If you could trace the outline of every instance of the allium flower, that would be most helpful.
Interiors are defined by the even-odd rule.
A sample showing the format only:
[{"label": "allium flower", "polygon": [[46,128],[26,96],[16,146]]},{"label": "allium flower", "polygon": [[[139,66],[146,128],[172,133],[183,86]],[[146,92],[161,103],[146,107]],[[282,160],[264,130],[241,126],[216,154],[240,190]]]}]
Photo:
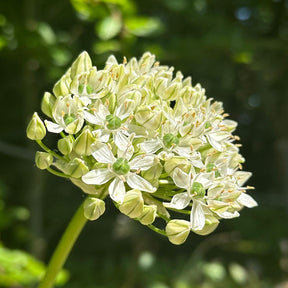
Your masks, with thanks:
[{"label": "allium flower", "polygon": [[[84,207],[86,219],[94,220],[101,216],[105,211],[104,198],[110,197],[121,212],[159,233],[167,236],[173,244],[183,244],[191,231],[201,235],[209,234],[216,228],[222,218],[226,219],[238,217],[243,205],[250,208],[258,205],[246,191],[253,188],[244,185],[252,173],[242,171],[243,156],[239,152],[239,137],[233,134],[237,125],[235,121],[228,119],[221,103],[206,97],[205,91],[200,84],[192,85],[190,77],[184,79],[181,71],[173,74],[174,68],[160,65],[152,54],[146,53],[138,60],[133,58],[128,62],[124,56],[123,63],[118,63],[114,56],[109,57],[104,68],[100,70],[95,67],[87,53],[83,52],[55,85],[52,93],[45,92],[41,106],[43,113],[50,119],[41,120],[35,113],[27,129],[27,135],[44,149],[46,153],[37,153],[36,162],[39,167],[59,176],[66,177],[88,194]],[[46,127],[49,132],[59,134],[59,140],[53,149],[49,149],[40,141],[46,136]],[[156,217],[161,218],[167,227],[163,230],[152,225]],[[59,153],[54,152],[57,146]]]},{"label": "allium flower", "polygon": [[137,174],[142,170],[143,171],[150,169],[154,162],[154,157],[150,155],[139,155],[130,161],[131,155],[127,156],[121,153],[116,159],[108,145],[104,144],[96,148],[92,155],[99,163],[108,164],[107,168],[100,168],[92,170],[83,176],[82,177],[82,181],[87,184],[101,185],[107,183],[109,180],[114,179],[110,184],[108,190],[111,198],[118,203],[122,203],[126,192],[124,183],[127,182],[128,186],[133,189],[138,189],[142,191],[151,193],[156,191],[156,188],[152,186],[149,182]]}]

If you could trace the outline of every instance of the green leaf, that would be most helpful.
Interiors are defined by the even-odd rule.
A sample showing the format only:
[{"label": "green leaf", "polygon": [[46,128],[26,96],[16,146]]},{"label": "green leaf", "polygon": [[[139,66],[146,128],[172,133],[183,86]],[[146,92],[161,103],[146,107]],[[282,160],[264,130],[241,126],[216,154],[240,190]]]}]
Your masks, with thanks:
[{"label": "green leaf", "polygon": [[130,17],[125,20],[125,24],[128,31],[132,34],[136,36],[146,36],[160,32],[162,29],[162,24],[159,19],[155,18],[143,17]]},{"label": "green leaf", "polygon": [[120,42],[116,40],[108,40],[110,41],[105,41],[97,42],[94,44],[93,49],[96,54],[100,54],[108,52],[117,51],[119,51],[121,47]]},{"label": "green leaf", "polygon": [[112,15],[114,16],[109,16],[103,19],[96,27],[96,32],[100,39],[104,40],[108,40],[114,37],[121,31],[122,25],[121,16],[120,18],[117,14],[116,16]]},{"label": "green leaf", "polygon": [[[0,243],[0,287],[9,287],[13,286],[22,287],[30,287],[38,282],[45,272],[45,268],[44,264],[25,252],[17,250],[11,250],[1,246]],[[62,270],[58,275],[56,279],[56,285],[62,285],[66,283],[69,277],[68,271]]]}]

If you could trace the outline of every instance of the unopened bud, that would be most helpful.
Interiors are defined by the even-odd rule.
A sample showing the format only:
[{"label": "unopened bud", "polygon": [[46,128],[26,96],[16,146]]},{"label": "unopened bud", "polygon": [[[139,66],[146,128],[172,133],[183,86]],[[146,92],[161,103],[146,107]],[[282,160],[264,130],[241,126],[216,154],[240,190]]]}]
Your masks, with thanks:
[{"label": "unopened bud", "polygon": [[144,203],[140,190],[134,189],[129,191],[125,194],[122,204],[119,205],[119,210],[124,214],[130,217],[131,218],[136,218],[140,216],[143,213]]},{"label": "unopened bud", "polygon": [[189,173],[191,167],[191,163],[187,158],[178,156],[176,156],[167,160],[164,165],[164,168],[168,175],[172,175],[175,168],[177,167],[186,173]]},{"label": "unopened bud", "polygon": [[142,107],[141,106],[135,114],[135,118],[138,123],[146,128],[153,130],[158,128],[160,126],[162,119],[162,113],[159,107],[152,108],[145,106]]},{"label": "unopened bud", "polygon": [[205,235],[207,235],[213,232],[217,227],[219,223],[219,220],[215,217],[211,215],[205,215],[205,225],[202,230],[193,230],[194,233],[204,236]]},{"label": "unopened bud", "polygon": [[89,129],[85,129],[77,138],[74,144],[74,148],[73,146],[75,152],[80,155],[91,155],[91,145],[95,142],[95,138],[93,137],[92,133]]},{"label": "unopened bud", "polygon": [[190,222],[183,220],[176,219],[174,220],[169,221],[166,227],[166,233],[170,242],[176,245],[179,245],[185,242],[190,232],[191,228]]},{"label": "unopened bud", "polygon": [[53,156],[51,154],[44,152],[37,151],[35,155],[35,163],[38,168],[42,170],[44,170],[48,168],[53,162]]},{"label": "unopened bud", "polygon": [[38,115],[37,112],[35,112],[32,117],[32,118],[27,127],[26,132],[28,138],[32,140],[41,140],[45,137],[46,133],[46,129],[44,124],[43,122]]},{"label": "unopened bud", "polygon": [[154,161],[155,162],[157,163],[147,170],[143,171],[141,171],[142,178],[143,177],[150,182],[153,186],[157,187],[159,182],[158,180],[162,173],[163,169],[163,168],[160,162],[156,157]]},{"label": "unopened bud", "polygon": [[67,155],[71,153],[73,148],[73,141],[74,141],[72,136],[70,135],[67,136],[58,140],[57,145],[58,149],[63,155]]},{"label": "unopened bud", "polygon": [[54,85],[53,92],[56,97],[63,96],[70,94],[70,89],[71,79],[69,74],[64,74],[61,79]]},{"label": "unopened bud", "polygon": [[175,100],[179,97],[179,93],[182,85],[179,83],[174,83],[167,87],[161,96],[163,99],[168,100],[170,101]]},{"label": "unopened bud", "polygon": [[41,109],[44,114],[51,118],[53,117],[52,114],[52,110],[56,100],[54,96],[50,93],[49,92],[45,92],[41,103]]},{"label": "unopened bud", "polygon": [[67,174],[72,177],[76,178],[80,178],[81,177],[87,173],[89,172],[89,168],[87,166],[84,161],[78,158],[74,158],[68,165]]},{"label": "unopened bud", "polygon": [[143,73],[144,73],[148,72],[151,68],[155,61],[155,55],[154,55],[149,52],[145,52],[139,61],[139,70]]},{"label": "unopened bud", "polygon": [[144,205],[143,213],[139,216],[137,220],[142,224],[145,225],[149,225],[153,223],[156,217],[157,207],[156,205]]},{"label": "unopened bud", "polygon": [[87,197],[84,202],[84,216],[89,220],[95,220],[99,218],[105,211],[105,203],[103,200],[93,197]]},{"label": "unopened bud", "polygon": [[92,68],[92,63],[89,54],[85,51],[83,51],[73,63],[71,67],[71,78],[73,79],[76,75],[89,71],[90,68]]}]

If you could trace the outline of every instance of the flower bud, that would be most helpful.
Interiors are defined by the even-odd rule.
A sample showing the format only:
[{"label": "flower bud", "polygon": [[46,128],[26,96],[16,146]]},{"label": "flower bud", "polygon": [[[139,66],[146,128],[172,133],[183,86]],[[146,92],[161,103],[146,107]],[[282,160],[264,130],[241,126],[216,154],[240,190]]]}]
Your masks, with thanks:
[{"label": "flower bud", "polygon": [[199,235],[203,235],[201,236],[207,235],[213,232],[217,227],[219,223],[219,220],[215,217],[211,215],[205,215],[205,225],[202,230],[193,230],[193,232]]},{"label": "flower bud", "polygon": [[186,173],[189,173],[191,167],[191,163],[187,158],[178,156],[176,156],[167,160],[164,165],[164,168],[168,175],[172,175],[175,168],[177,167]]},{"label": "flower bud", "polygon": [[87,219],[91,220],[95,220],[99,218],[105,211],[105,203],[103,200],[93,197],[87,197],[84,202],[84,215]]},{"label": "flower bud", "polygon": [[67,136],[58,140],[57,145],[58,149],[63,155],[67,155],[71,153],[73,148],[73,141],[74,141],[72,136],[70,135],[68,136]]},{"label": "flower bud", "polygon": [[44,152],[37,151],[35,155],[35,163],[38,168],[42,170],[44,170],[48,168],[53,162],[53,156],[51,154]]},{"label": "flower bud", "polygon": [[143,106],[139,108],[135,114],[135,118],[136,120],[139,124],[144,126],[145,128],[153,130],[158,128],[160,126],[162,119],[162,113],[159,107],[155,107],[151,108],[147,106]]},{"label": "flower bud", "polygon": [[72,177],[76,178],[80,178],[81,177],[87,173],[89,172],[89,168],[87,166],[84,161],[78,158],[74,158],[68,165],[67,170],[67,174]]},{"label": "flower bud", "polygon": [[46,129],[43,122],[38,115],[37,112],[35,112],[32,117],[32,118],[27,127],[26,132],[28,138],[32,140],[41,140],[45,137],[46,133]]},{"label": "flower bud", "polygon": [[171,85],[167,87],[161,96],[161,98],[165,99],[170,101],[175,100],[179,97],[179,93],[182,85],[179,83],[172,83]]},{"label": "flower bud", "polygon": [[155,55],[154,55],[149,52],[145,52],[139,61],[139,69],[143,74],[148,72],[151,68],[155,61]]},{"label": "flower bud", "polygon": [[149,225],[153,223],[156,217],[157,207],[156,205],[144,205],[144,208],[142,213],[138,218],[137,220],[142,224],[145,225]]},{"label": "flower bud", "polygon": [[52,114],[52,110],[56,100],[54,96],[50,93],[49,92],[45,92],[41,103],[41,109],[44,114],[51,118],[53,117]]},{"label": "flower bud", "polygon": [[70,177],[71,182],[78,187],[85,193],[92,195],[96,197],[100,197],[100,196],[104,198],[108,193],[107,185],[92,185],[84,183],[81,179],[71,178]]},{"label": "flower bud", "polygon": [[95,142],[95,138],[93,136],[91,131],[87,128],[77,137],[73,147],[75,152],[80,155],[91,155],[91,148],[90,150],[91,145]]},{"label": "flower bud", "polygon": [[[146,179],[148,181],[155,187],[159,186],[158,185],[158,180],[162,173],[163,169],[163,168],[160,162],[156,157],[154,161],[157,163],[147,170],[141,172],[142,177]],[[158,163],[156,162],[157,160],[158,162]]]},{"label": "flower bud", "polygon": [[85,51],[83,51],[73,63],[71,67],[71,78],[73,79],[76,75],[89,71],[90,68],[92,68],[92,63],[89,54]]},{"label": "flower bud", "polygon": [[123,202],[119,205],[119,210],[124,214],[130,217],[131,218],[136,218],[140,216],[143,212],[144,205],[144,201],[143,199],[140,191],[136,189],[134,189],[129,191],[125,194]]},{"label": "flower bud", "polygon": [[59,81],[55,84],[53,88],[53,92],[56,97],[63,96],[70,94],[70,89],[71,79],[69,74],[64,74]]},{"label": "flower bud", "polygon": [[174,220],[169,221],[166,227],[166,233],[168,238],[170,242],[176,245],[179,245],[185,242],[190,232],[191,227],[190,222],[183,220],[176,219]]}]

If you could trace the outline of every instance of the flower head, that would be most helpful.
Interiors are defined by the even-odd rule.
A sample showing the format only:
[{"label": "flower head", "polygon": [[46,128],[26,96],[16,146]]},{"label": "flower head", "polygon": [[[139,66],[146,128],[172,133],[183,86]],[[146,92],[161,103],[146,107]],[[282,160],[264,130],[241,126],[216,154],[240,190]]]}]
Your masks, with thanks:
[{"label": "flower head", "polygon": [[[104,213],[105,207],[103,200],[108,196],[112,199],[116,207],[123,213],[167,237],[173,244],[180,244],[184,242],[191,231],[201,235],[210,234],[218,225],[221,218],[227,219],[239,216],[239,211],[245,206],[250,208],[256,206],[256,201],[246,192],[253,187],[244,185],[252,173],[241,170],[244,159],[239,152],[239,137],[233,134],[237,125],[235,121],[228,119],[221,102],[213,101],[205,95],[205,91],[200,84],[192,85],[190,77],[184,79],[181,71],[174,74],[174,68],[160,65],[152,54],[146,52],[140,60],[133,58],[120,64],[113,55],[109,57],[104,68],[100,70],[93,65],[88,53],[83,51],[54,87],[53,94],[45,92],[41,107],[44,113],[49,119],[45,119],[46,128],[36,113],[28,127],[27,134],[30,139],[37,141],[46,152],[37,157],[38,166],[60,176],[70,178],[73,183],[88,194],[84,207],[86,217],[91,220],[96,219]],[[47,127],[48,132],[59,134],[57,145],[60,154],[46,147],[41,141],[45,136]],[[157,216],[166,222],[166,229],[162,230],[152,225]]]}]

